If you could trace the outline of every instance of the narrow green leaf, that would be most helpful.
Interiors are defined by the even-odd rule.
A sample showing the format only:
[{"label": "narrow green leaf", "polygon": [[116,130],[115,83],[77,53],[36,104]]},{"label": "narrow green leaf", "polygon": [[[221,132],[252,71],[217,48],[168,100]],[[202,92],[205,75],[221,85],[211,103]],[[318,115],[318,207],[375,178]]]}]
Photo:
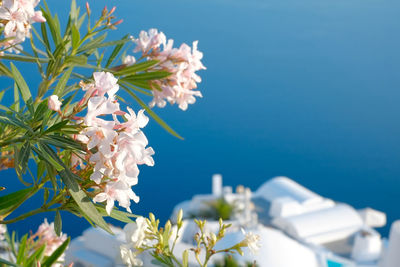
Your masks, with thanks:
[{"label": "narrow green leaf", "polygon": [[58,171],[60,171],[64,169],[62,165],[59,163],[61,162],[58,157],[53,155],[54,153],[51,148],[49,148],[47,144],[39,143],[37,148],[33,146],[32,147],[32,148],[42,159],[46,161]]},{"label": "narrow green leaf", "polygon": [[53,254],[48,257],[42,264],[43,267],[50,267],[57,262],[57,261],[67,248],[70,242],[70,237],[68,237],[66,241],[64,241],[62,245],[57,248],[53,253]]},{"label": "narrow green leaf", "polygon": [[[120,44],[116,45],[110,56],[107,61],[106,66],[105,64],[105,68],[108,68],[112,63],[123,47],[125,43]],[[129,35],[126,35],[122,38],[125,39],[129,38]]]},{"label": "narrow green leaf", "polygon": [[28,234],[25,234],[21,240],[20,239],[18,250],[17,260],[17,264],[23,264],[25,259],[25,254],[27,239]]},{"label": "narrow green leaf", "polygon": [[136,101],[140,106],[144,108],[151,117],[161,126],[168,132],[174,136],[178,138],[183,140],[183,137],[182,137],[176,132],[167,124],[153,111],[134,93],[128,88],[124,86],[121,87],[125,89]]},{"label": "narrow green leaf", "polygon": [[96,207],[102,216],[108,217],[109,216],[117,220],[122,222],[129,223],[134,222],[129,218],[134,218],[138,216],[127,212],[126,212],[118,210],[115,208],[112,210],[110,215],[107,213],[104,206],[99,204],[95,204]]},{"label": "narrow green leaf", "polygon": [[41,8],[43,15],[46,19],[46,23],[49,27],[53,40],[56,45],[57,46],[61,41],[61,35],[59,30],[57,27],[57,22],[55,22],[55,21],[46,4],[45,3],[46,9]]},{"label": "narrow green leaf", "polygon": [[64,90],[72,72],[73,68],[74,67],[69,67],[64,73],[57,84],[54,90],[54,95],[60,96],[60,98],[63,94]]},{"label": "narrow green leaf", "polygon": [[29,88],[27,84],[23,78],[21,74],[13,63],[12,62],[10,63],[11,67],[11,71],[13,75],[15,81],[20,91],[22,97],[25,102],[26,104],[30,98],[32,98]]},{"label": "narrow green leaf", "polygon": [[134,65],[127,67],[121,70],[114,73],[114,74],[119,76],[122,75],[131,74],[135,74],[135,73],[147,70],[155,65],[159,63],[159,61],[155,60],[150,60],[143,62],[134,64]]},{"label": "narrow green leaf", "polygon": [[20,108],[20,95],[17,84],[14,81],[14,110],[17,112],[19,112]]},{"label": "narrow green leaf", "polygon": [[153,80],[157,80],[166,78],[172,74],[170,72],[162,71],[153,71],[155,72],[150,72],[135,74],[130,76],[124,77],[128,80],[135,80],[142,81]]},{"label": "narrow green leaf", "polygon": [[7,195],[0,196],[0,214],[3,215],[16,206],[19,206],[32,191],[33,189],[32,187],[30,188],[25,188],[21,190],[11,193]]},{"label": "narrow green leaf", "polygon": [[6,264],[6,266],[22,267],[20,265],[13,263],[4,259],[0,258],[0,263],[5,264]]},{"label": "narrow green leaf", "polygon": [[62,226],[62,221],[61,216],[59,211],[57,209],[54,222],[54,227],[55,231],[58,236],[61,236]]},{"label": "narrow green leaf", "polygon": [[25,62],[31,62],[35,63],[39,61],[41,63],[46,63],[50,60],[45,58],[40,58],[28,56],[18,55],[9,54],[5,54],[1,56],[0,55],[0,59],[11,60]]},{"label": "narrow green leaf", "polygon": [[43,200],[43,204],[44,206],[47,202],[49,197],[49,191],[46,187],[44,190]]},{"label": "narrow green leaf", "polygon": [[105,39],[107,35],[105,32],[103,35],[99,36],[94,39],[89,41],[84,45],[83,45],[79,48],[77,52],[78,54],[83,52],[87,52],[91,53],[92,48],[93,49],[96,49]]},{"label": "narrow green leaf", "polygon": [[79,31],[76,26],[75,23],[72,23],[71,25],[72,41],[72,46],[74,50],[78,48],[80,41],[80,35]]},{"label": "narrow green leaf", "polygon": [[36,262],[41,262],[44,256],[44,253],[46,248],[46,244],[43,244],[40,248],[36,249],[36,251],[28,258],[26,263],[25,266],[36,266]]},{"label": "narrow green leaf", "polygon": [[80,187],[76,180],[75,175],[67,169],[60,172],[59,174],[62,180],[67,187],[72,197],[75,201],[84,214],[89,218],[96,224],[103,229],[112,234],[112,231],[99,213],[94,205],[89,198]]},{"label": "narrow green leaf", "polygon": [[29,142],[26,142],[22,147],[20,153],[20,158],[18,164],[17,164],[19,169],[20,167],[21,175],[26,173],[26,171],[28,164],[30,154],[31,150],[31,146]]},{"label": "narrow green leaf", "polygon": [[6,76],[11,77],[12,75],[11,71],[9,70],[7,66],[0,62],[0,72],[1,74]]},{"label": "narrow green leaf", "polygon": [[52,55],[51,52],[51,48],[48,36],[46,25],[46,23],[41,23],[41,31],[43,39],[43,41],[46,47],[46,52],[47,50],[48,55]]}]

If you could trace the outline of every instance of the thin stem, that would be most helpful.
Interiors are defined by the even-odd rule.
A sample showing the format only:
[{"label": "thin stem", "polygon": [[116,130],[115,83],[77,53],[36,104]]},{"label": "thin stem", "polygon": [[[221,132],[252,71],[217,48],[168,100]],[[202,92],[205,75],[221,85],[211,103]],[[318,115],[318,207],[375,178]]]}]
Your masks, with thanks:
[{"label": "thin stem", "polygon": [[59,209],[55,208],[51,209],[37,208],[39,209],[34,210],[17,217],[16,218],[5,221],[0,221],[0,224],[10,224],[27,218],[40,213],[47,212],[56,211]]}]

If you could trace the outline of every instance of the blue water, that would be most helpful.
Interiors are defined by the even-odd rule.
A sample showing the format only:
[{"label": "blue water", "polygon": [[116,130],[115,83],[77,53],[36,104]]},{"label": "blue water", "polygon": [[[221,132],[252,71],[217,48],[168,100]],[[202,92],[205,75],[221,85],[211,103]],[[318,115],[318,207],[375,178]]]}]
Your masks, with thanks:
[{"label": "blue water", "polygon": [[[135,190],[142,200],[131,209],[140,215],[152,211],[162,219],[166,219],[177,202],[190,198],[195,193],[208,193],[211,187],[210,179],[213,173],[223,173],[225,185],[243,184],[255,189],[266,180],[277,175],[288,176],[324,196],[348,203],[359,209],[368,206],[387,212],[389,223],[400,217],[400,141],[400,74],[400,2],[392,0],[337,0],[333,1],[309,0],[155,0],[139,1],[125,0],[113,1],[98,0],[89,2],[98,12],[106,2],[110,8],[115,3],[118,7],[116,15],[126,20],[112,36],[119,37],[128,32],[135,35],[142,29],[156,27],[178,43],[199,40],[199,49],[204,52],[204,63],[209,70],[201,72],[203,80],[199,87],[205,97],[182,113],[176,106],[156,110],[186,139],[182,142],[168,134],[153,121],[144,131],[156,152],[154,167],[143,167]],[[64,213],[63,230],[74,237],[89,225],[82,220]],[[11,169],[0,173],[1,184],[15,189],[21,186]],[[22,232],[36,228],[43,218],[38,216],[12,226]],[[69,1],[48,0],[50,4],[62,17],[69,5]],[[27,67],[20,68],[31,85],[37,84],[39,77]],[[41,205],[41,197],[27,205]],[[380,231],[386,236],[389,228],[385,227]]]}]

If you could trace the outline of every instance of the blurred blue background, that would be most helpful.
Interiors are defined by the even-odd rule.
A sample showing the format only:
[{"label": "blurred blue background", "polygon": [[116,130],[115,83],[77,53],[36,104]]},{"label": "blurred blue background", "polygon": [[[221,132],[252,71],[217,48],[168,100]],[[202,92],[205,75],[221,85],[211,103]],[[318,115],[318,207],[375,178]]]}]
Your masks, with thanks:
[{"label": "blurred blue background", "polygon": [[[178,44],[199,40],[199,49],[204,52],[204,63],[208,70],[200,72],[203,80],[199,87],[205,97],[183,112],[175,106],[155,110],[186,139],[182,141],[170,135],[153,121],[144,129],[150,144],[156,151],[154,167],[142,166],[138,185],[133,188],[141,198],[140,203],[132,206],[133,213],[146,215],[150,210],[163,220],[167,219],[173,207],[180,201],[191,198],[192,194],[211,192],[211,174],[220,172],[224,177],[224,184],[234,186],[243,184],[254,189],[272,176],[283,175],[288,176],[321,195],[361,208],[369,206],[387,213],[389,223],[400,218],[400,118],[400,74],[400,2],[392,0],[338,0],[332,1],[310,0],[149,0],[143,1],[121,0],[116,1],[92,0],[90,4],[96,15],[104,5],[117,6],[116,16],[125,20],[109,37],[119,38],[128,33],[137,36],[141,29],[158,28]],[[79,235],[88,225],[84,220],[64,213],[63,231],[73,236]],[[21,232],[35,230],[44,218],[37,216],[10,227]],[[0,173],[1,183],[11,190],[21,187],[12,169]],[[70,1],[48,0],[49,5],[65,21]],[[31,84],[38,84],[39,76],[26,65],[20,69]],[[33,207],[42,202],[39,195],[37,201],[27,204]],[[385,227],[380,232],[387,236],[389,227]],[[77,1],[83,7],[85,1]],[[53,214],[49,214],[49,220],[53,220]]]}]

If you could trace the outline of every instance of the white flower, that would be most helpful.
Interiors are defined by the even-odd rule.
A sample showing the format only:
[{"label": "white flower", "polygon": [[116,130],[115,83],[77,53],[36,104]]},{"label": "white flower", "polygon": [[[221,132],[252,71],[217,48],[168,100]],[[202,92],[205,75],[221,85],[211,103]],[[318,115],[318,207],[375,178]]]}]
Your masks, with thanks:
[{"label": "white flower", "polygon": [[60,102],[57,95],[51,95],[48,100],[48,108],[55,111],[60,111],[60,108],[62,104],[61,100]]},{"label": "white flower", "polygon": [[260,242],[259,244],[260,238],[260,236],[255,234],[251,232],[246,233],[244,229],[242,228],[241,230],[244,235],[245,235],[245,239],[242,241],[245,247],[246,246],[247,246],[252,254],[257,254],[261,246]]},{"label": "white flower", "polygon": [[126,239],[127,242],[131,244],[134,248],[139,249],[142,245],[146,243],[145,241],[146,235],[145,233],[148,228],[147,220],[143,217],[139,216],[141,217],[137,217],[135,222],[127,224],[124,228],[125,235]]},{"label": "white flower", "polygon": [[95,86],[98,91],[98,95],[102,96],[106,93],[111,98],[113,98],[114,94],[119,90],[118,79],[114,77],[112,73],[106,72],[102,71],[104,72],[97,72],[93,73],[93,75],[95,82]]},{"label": "white flower", "polygon": [[0,224],[0,241],[4,240],[5,238],[4,234],[7,232],[7,228],[6,225],[2,224]]},{"label": "white flower", "polygon": [[128,66],[130,66],[136,63],[136,60],[134,56],[129,55],[125,57],[124,56],[123,63],[124,64]]},{"label": "white flower", "polygon": [[129,267],[138,266],[143,266],[143,262],[139,259],[137,258],[137,254],[132,251],[127,245],[121,245],[120,248],[120,252],[121,258],[124,264],[125,264]]}]

